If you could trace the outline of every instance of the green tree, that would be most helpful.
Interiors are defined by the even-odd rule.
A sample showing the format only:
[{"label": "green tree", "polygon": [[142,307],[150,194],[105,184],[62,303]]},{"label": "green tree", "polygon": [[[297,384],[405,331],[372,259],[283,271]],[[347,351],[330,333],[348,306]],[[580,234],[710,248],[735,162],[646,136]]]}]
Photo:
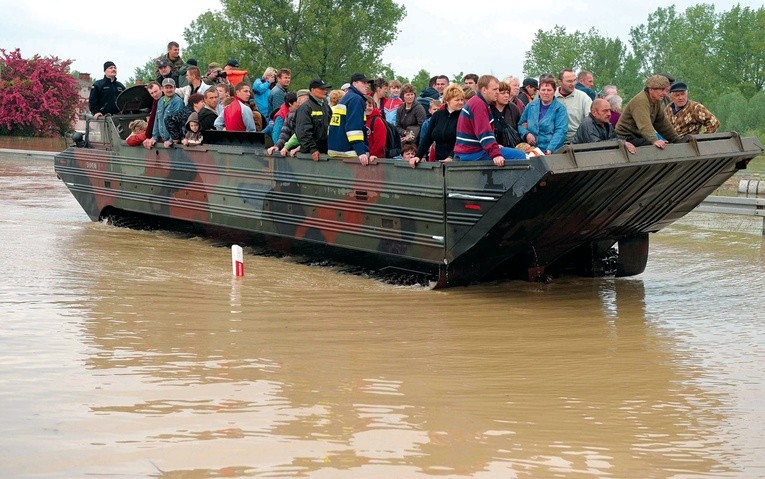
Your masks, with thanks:
[{"label": "green tree", "polygon": [[592,71],[597,90],[606,84],[616,84],[623,90],[639,89],[633,83],[639,66],[622,41],[603,36],[593,28],[586,32],[575,31],[569,34],[564,27],[557,25],[550,31],[538,30],[530,50],[526,52],[523,69],[526,75],[534,77],[544,73],[551,73],[556,76],[563,68]]},{"label": "green tree", "polygon": [[746,97],[750,97],[764,88],[765,84],[765,37],[762,33],[765,29],[765,10],[762,6],[756,10],[736,5],[728,12],[722,14],[718,25],[719,43],[717,47],[718,77],[723,85],[737,87]]},{"label": "green tree", "polygon": [[715,13],[713,5],[701,4],[687,8],[685,12],[679,14],[674,7],[660,8],[650,15],[647,23],[631,29],[630,36],[630,43],[635,55],[640,61],[639,77],[645,78],[656,73],[668,73],[678,80],[684,81],[693,87],[694,96],[703,103],[713,98],[720,91],[714,81],[719,63],[716,53],[718,41],[717,24],[718,17]]},{"label": "green tree", "polygon": [[251,72],[251,77],[257,77],[269,65],[276,68],[287,67],[292,70],[294,84],[304,86],[312,78],[321,78],[332,85],[346,83],[350,75],[357,71],[363,72],[370,78],[384,73],[388,67],[381,62],[382,50],[396,38],[396,27],[405,16],[405,8],[396,4],[393,0],[366,0],[359,2],[352,0],[222,0],[223,11],[218,13],[208,11],[196,19],[183,33],[188,46],[186,52],[198,60],[208,62],[236,58],[244,68]]},{"label": "green tree", "polygon": [[745,126],[747,127],[741,131],[757,130],[761,130],[765,129],[765,91],[758,91],[753,97],[749,99],[745,109],[746,119]]},{"label": "green tree", "polygon": [[430,73],[426,69],[422,69],[412,78],[411,83],[415,88],[418,94],[428,87],[429,81],[431,77]]},{"label": "green tree", "polygon": [[712,110],[721,123],[721,130],[734,130],[743,132],[748,128],[748,116],[747,112],[748,106],[748,100],[738,91],[734,91],[720,96],[713,106]]},{"label": "green tree", "polygon": [[553,29],[549,31],[538,30],[533,41],[530,50],[526,52],[523,67],[524,73],[528,76],[536,77],[542,74],[550,73],[556,76],[563,68],[577,68],[581,66],[580,53],[581,46],[579,37],[583,34],[577,30],[571,34],[567,33],[565,27],[556,24]]},{"label": "green tree", "polygon": [[262,68],[254,69],[255,65],[259,67],[261,63],[255,63],[255,59],[251,59],[246,55],[245,45],[231,28],[231,23],[227,19],[226,13],[207,11],[202,14],[189,25],[184,31],[184,37],[188,45],[182,53],[184,59],[192,58],[196,59],[203,75],[205,74],[209,63],[215,62],[224,65],[231,58],[237,59],[247,70],[252,70],[251,78],[255,79],[263,72],[268,65],[262,64]]},{"label": "green tree", "polygon": [[135,84],[139,81],[145,84],[151,81],[156,79],[158,75],[157,70],[156,61],[156,57],[160,56],[161,54],[150,59],[141,67],[137,67],[134,72],[134,77],[131,77],[128,82],[130,84]]}]

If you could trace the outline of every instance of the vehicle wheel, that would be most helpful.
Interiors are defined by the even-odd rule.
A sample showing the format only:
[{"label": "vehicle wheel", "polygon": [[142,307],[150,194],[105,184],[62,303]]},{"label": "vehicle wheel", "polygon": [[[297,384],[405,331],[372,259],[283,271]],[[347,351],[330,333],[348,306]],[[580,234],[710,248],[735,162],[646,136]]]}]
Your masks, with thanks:
[{"label": "vehicle wheel", "polygon": [[649,241],[648,234],[644,233],[619,240],[618,243],[619,254],[617,262],[617,267],[616,276],[619,277],[633,276],[643,273],[647,263],[649,247]]}]

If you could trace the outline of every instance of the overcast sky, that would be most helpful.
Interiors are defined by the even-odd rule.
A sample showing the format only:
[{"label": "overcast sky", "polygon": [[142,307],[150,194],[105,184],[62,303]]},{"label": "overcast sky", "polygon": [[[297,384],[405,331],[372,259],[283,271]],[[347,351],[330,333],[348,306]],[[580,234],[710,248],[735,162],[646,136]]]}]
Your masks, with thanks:
[{"label": "overcast sky", "polygon": [[[550,30],[557,24],[566,27],[568,32],[594,27],[603,35],[628,40],[629,28],[648,22],[648,16],[659,7],[673,4],[654,0],[584,0],[564,2],[548,0],[513,2],[506,0],[416,0],[406,2],[407,16],[400,26],[397,40],[384,51],[383,60],[392,66],[395,72],[410,78],[423,67],[432,74],[477,73],[492,73],[498,76],[522,75],[523,58],[537,30]],[[149,59],[165,51],[167,42],[176,39],[184,49],[183,30],[204,11],[222,9],[219,0],[179,0],[171,4],[144,0],[125,1],[120,8],[114,3],[54,0],[0,0],[0,47],[9,51],[19,47],[24,58],[37,54],[75,60],[71,69],[90,73],[95,80],[103,75],[103,63],[108,59],[117,63],[119,80],[126,80]],[[735,4],[757,8],[763,7],[763,1],[714,1],[717,12],[727,11]],[[673,3],[680,12],[699,2],[682,0]],[[205,62],[227,60],[204,58]]]}]

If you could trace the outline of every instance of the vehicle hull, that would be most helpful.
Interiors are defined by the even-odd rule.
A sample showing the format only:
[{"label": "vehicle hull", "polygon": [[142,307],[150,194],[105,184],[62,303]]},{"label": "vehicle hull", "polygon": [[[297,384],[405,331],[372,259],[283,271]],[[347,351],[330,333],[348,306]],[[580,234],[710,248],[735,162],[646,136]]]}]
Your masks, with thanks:
[{"label": "vehicle hull", "polygon": [[534,281],[574,264],[580,273],[599,275],[610,272],[598,264],[609,247],[621,241],[631,256],[621,263],[621,275],[639,274],[645,265],[649,233],[656,232],[685,215],[763,149],[757,140],[732,134],[701,135],[684,144],[669,145],[665,150],[645,146],[632,156],[619,141],[570,147],[559,153],[496,167],[489,162],[420,163],[416,169],[399,160],[384,159],[365,167],[356,161],[323,157],[315,162],[308,157],[288,158],[266,155],[261,134],[210,133],[210,143],[199,147],[146,148],[126,146],[119,129],[130,118],[108,119],[90,125],[89,148],[69,148],[56,156],[55,170],[93,221],[109,216],[134,215],[169,228],[188,227],[200,234],[248,241],[263,240],[269,248],[314,251],[381,268],[397,268],[427,275],[436,287],[468,284],[511,272]]}]

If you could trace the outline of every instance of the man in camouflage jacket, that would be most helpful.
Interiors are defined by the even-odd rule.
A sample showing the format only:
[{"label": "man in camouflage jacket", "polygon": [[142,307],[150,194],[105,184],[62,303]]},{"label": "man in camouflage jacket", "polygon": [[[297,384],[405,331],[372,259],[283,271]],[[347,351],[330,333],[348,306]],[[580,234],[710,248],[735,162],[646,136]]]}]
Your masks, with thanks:
[{"label": "man in camouflage jacket", "polygon": [[705,107],[699,103],[688,99],[688,89],[686,84],[682,82],[676,82],[671,85],[670,89],[671,103],[665,107],[665,112],[667,117],[674,127],[679,136],[684,136],[690,134],[699,134],[703,126],[705,133],[713,133],[717,131],[720,126],[718,119]]}]

